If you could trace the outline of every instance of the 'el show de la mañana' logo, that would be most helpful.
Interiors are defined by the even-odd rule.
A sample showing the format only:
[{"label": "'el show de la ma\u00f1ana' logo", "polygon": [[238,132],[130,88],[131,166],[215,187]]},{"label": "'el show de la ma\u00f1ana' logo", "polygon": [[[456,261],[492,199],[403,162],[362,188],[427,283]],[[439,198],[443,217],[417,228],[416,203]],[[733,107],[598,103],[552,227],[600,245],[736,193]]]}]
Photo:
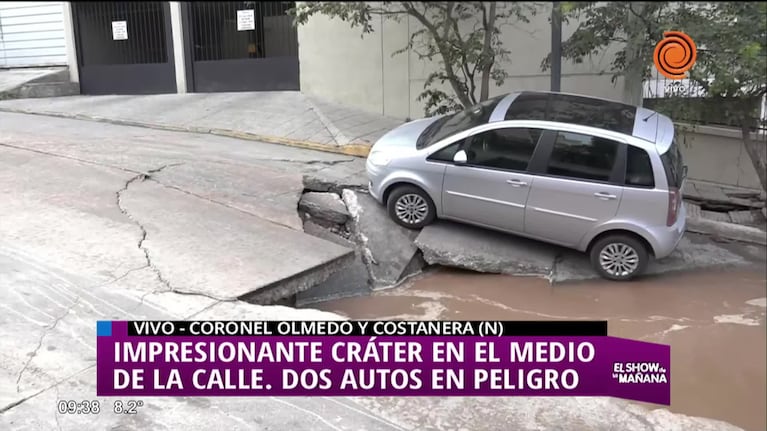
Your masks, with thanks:
[{"label": "'el show de la ma\u00f1ana' logo", "polygon": [[673,80],[677,80],[685,78],[687,72],[695,63],[697,56],[697,48],[691,37],[682,32],[676,31],[664,32],[664,37],[656,46],[654,52],[654,64],[658,71],[666,77]]}]

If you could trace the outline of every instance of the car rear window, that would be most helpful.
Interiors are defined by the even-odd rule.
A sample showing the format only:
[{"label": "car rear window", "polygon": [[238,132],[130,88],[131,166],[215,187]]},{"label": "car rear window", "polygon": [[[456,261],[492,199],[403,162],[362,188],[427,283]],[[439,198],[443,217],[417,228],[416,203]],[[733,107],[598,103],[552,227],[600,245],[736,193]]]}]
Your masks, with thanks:
[{"label": "car rear window", "polygon": [[684,166],[679,148],[675,139],[672,143],[667,151],[661,155],[661,158],[668,182],[668,187],[673,187],[678,189],[682,187],[682,183],[684,179]]},{"label": "car rear window", "polygon": [[654,177],[649,154],[643,149],[629,144],[627,154],[626,174],[625,183],[628,186],[654,188]]}]

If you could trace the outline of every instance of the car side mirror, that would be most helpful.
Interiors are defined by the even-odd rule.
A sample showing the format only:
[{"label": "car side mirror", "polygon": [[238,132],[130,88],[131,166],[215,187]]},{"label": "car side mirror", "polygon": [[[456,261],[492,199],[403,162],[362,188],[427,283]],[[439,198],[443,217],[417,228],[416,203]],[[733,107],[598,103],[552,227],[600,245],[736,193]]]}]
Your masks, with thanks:
[{"label": "car side mirror", "polygon": [[453,161],[457,164],[463,164],[467,163],[468,160],[467,155],[465,150],[459,150],[454,156]]}]

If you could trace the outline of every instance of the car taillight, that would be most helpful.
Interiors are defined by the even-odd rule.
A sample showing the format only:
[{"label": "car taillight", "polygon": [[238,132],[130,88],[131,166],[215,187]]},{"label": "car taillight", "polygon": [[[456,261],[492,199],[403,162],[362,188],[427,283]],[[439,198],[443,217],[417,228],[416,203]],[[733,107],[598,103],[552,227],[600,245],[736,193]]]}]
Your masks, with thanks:
[{"label": "car taillight", "polygon": [[677,220],[679,209],[681,202],[679,189],[675,188],[670,188],[668,195],[668,203],[667,222],[667,226],[673,226]]}]

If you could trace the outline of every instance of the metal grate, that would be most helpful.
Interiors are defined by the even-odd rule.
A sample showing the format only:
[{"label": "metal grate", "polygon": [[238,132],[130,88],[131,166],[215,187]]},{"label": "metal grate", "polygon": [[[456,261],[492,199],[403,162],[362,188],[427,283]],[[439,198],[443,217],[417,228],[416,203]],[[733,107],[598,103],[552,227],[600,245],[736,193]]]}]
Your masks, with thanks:
[{"label": "metal grate", "polygon": [[[707,98],[705,90],[699,85],[689,79],[673,80],[662,77],[655,77],[644,82],[643,106],[663,113],[670,116],[674,121],[684,122],[694,124],[734,127],[740,127],[739,119],[732,115],[743,106],[744,100],[737,98]],[[758,130],[767,130],[767,95],[760,100],[751,101],[752,128]]]},{"label": "metal grate", "polygon": [[[166,19],[162,2],[74,2],[73,6],[78,24],[80,47],[80,66],[94,65],[141,64],[164,63],[169,62],[166,43]],[[113,28],[113,22],[125,22],[128,37],[122,40],[119,34],[116,40]]]},{"label": "metal grate", "polygon": [[[210,61],[255,58],[282,57],[297,57],[298,53],[297,33],[292,24],[292,19],[286,12],[294,6],[295,2],[193,2],[189,4],[191,12],[190,20],[192,28],[193,61]],[[253,16],[253,29],[243,26],[244,22],[238,20],[238,10],[247,16]]]}]

